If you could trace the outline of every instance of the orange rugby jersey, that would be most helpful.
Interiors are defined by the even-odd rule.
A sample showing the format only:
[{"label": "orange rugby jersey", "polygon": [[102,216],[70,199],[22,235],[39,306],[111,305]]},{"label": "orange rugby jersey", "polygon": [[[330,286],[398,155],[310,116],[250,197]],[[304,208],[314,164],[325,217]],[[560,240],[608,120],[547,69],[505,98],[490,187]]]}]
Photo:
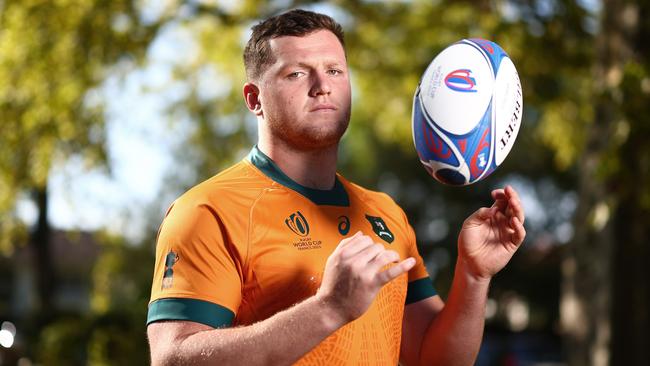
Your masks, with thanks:
[{"label": "orange rugby jersey", "polygon": [[399,358],[402,318],[405,305],[436,295],[416,246],[415,236],[404,213],[387,194],[367,190],[346,180],[338,174],[334,189],[328,191],[311,189],[298,184],[285,175],[270,159],[255,146],[246,159],[186,192],[172,204],[161,226],[157,240],[156,261],[147,323],[163,320],[187,320],[218,327],[250,324],[262,320],[315,294],[320,284],[326,260],[342,239],[360,231],[399,253],[402,259],[411,256],[418,261],[412,270],[384,286],[367,312],[358,319],[341,328],[300,359],[299,365],[397,365]]}]

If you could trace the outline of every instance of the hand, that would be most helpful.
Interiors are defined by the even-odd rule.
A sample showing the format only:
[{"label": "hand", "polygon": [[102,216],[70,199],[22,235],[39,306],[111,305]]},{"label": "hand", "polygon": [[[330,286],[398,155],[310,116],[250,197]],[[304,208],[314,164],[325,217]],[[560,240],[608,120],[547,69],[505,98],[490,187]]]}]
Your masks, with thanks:
[{"label": "hand", "polygon": [[[316,295],[321,299],[342,323],[350,322],[365,313],[381,288],[390,281],[407,272],[415,265],[415,258],[408,258],[400,262],[399,254],[392,250],[386,250],[383,244],[374,243],[370,237],[358,232],[351,237],[342,240],[327,260],[321,285]],[[391,263],[398,263],[383,271],[382,268]]]},{"label": "hand", "polygon": [[523,209],[517,193],[512,187],[506,185],[505,189],[498,189],[491,192],[494,203],[490,208],[481,208],[468,217],[463,224],[458,240],[459,260],[476,279],[489,279],[506,265],[523,241],[526,233],[523,224],[525,219]]}]

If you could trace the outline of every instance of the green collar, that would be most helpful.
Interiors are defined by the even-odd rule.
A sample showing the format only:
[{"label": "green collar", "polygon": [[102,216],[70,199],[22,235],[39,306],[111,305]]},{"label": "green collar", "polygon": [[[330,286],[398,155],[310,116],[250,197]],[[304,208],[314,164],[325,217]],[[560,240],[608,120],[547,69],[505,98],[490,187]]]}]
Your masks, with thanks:
[{"label": "green collar", "polygon": [[318,205],[344,206],[345,207],[349,206],[349,197],[344,187],[336,176],[334,187],[330,190],[319,190],[303,186],[294,181],[281,171],[279,167],[266,155],[258,149],[256,144],[249,154],[247,158],[253,165],[270,178],[276,182],[299,193],[313,202]]}]

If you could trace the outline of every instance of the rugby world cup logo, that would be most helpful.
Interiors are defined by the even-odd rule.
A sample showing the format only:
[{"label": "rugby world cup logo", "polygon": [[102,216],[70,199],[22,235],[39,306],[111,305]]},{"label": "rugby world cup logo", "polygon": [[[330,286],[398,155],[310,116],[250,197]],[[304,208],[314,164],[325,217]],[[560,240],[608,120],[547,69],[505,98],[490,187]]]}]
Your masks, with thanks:
[{"label": "rugby world cup logo", "polygon": [[444,81],[446,86],[451,89],[455,91],[462,92],[477,92],[476,86],[476,82],[475,78],[471,76],[472,71],[468,69],[459,69],[451,72],[445,77]]},{"label": "rugby world cup logo", "polygon": [[302,237],[308,236],[309,232],[309,226],[307,221],[300,211],[295,212],[285,219],[285,224],[296,234]]}]

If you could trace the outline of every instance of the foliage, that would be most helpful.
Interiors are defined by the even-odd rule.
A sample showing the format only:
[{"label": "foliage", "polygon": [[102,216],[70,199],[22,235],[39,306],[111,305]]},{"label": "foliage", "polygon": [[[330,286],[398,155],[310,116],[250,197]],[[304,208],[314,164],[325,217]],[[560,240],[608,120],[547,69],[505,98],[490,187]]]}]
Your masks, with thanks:
[{"label": "foliage", "polygon": [[82,155],[87,165],[103,164],[105,160],[105,139],[102,106],[104,102],[92,90],[106,77],[107,67],[122,59],[138,59],[155,30],[141,25],[138,10],[130,0],[106,1],[82,0],[49,1],[45,0],[9,0],[0,3],[0,120],[2,124],[0,136],[0,213],[3,217],[0,227],[0,253],[11,250],[12,233],[20,225],[14,210],[17,198],[22,194],[30,194],[32,190],[45,188],[51,169],[72,155]]},{"label": "foliage", "polygon": [[102,315],[85,316],[81,315],[69,316],[61,316],[54,322],[41,331],[37,352],[37,360],[48,365],[140,365],[149,363],[148,348],[145,335],[142,329],[146,317],[135,317],[131,312],[113,310]]},{"label": "foliage", "polygon": [[[57,319],[39,332],[36,359],[44,364],[53,365],[80,365],[85,364],[98,365],[140,365],[149,363],[149,357],[145,329],[147,305],[149,299],[151,275],[154,262],[150,246],[142,244],[134,246],[117,237],[106,234],[97,234],[97,240],[102,244],[102,251],[93,268],[89,311],[70,314],[60,314]],[[147,242],[151,242],[154,238],[147,238]]]}]

